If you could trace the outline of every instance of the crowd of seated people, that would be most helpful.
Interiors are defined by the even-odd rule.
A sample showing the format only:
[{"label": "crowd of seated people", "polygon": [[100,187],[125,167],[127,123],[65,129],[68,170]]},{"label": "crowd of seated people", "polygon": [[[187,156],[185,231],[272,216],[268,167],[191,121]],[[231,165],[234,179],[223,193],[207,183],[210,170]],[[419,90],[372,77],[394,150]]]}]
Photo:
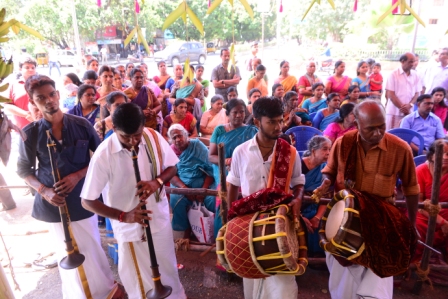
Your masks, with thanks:
[{"label": "crowd of seated people", "polygon": [[[281,99],[284,104],[283,125],[281,129],[285,133],[297,126],[311,126],[322,132],[322,136],[314,136],[307,143],[308,149],[302,158],[302,171],[306,178],[305,192],[309,194],[321,183],[322,177],[320,170],[324,167],[333,143],[347,132],[358,129],[353,112],[357,104],[366,99],[380,97],[387,94],[387,101],[402,100],[400,91],[396,84],[381,91],[371,89],[371,81],[372,67],[366,61],[360,61],[356,69],[357,76],[352,79],[345,75],[345,62],[336,61],[334,73],[324,82],[314,74],[316,67],[313,61],[306,64],[306,73],[297,80],[291,73],[288,61],[281,61],[279,77],[269,87],[265,67],[258,58],[252,60],[253,72],[246,88],[248,98],[241,97],[235,84],[226,88],[225,96],[209,91],[209,81],[202,78],[204,67],[198,66],[190,71],[196,78],[189,76],[183,80],[186,71],[180,64],[173,67],[174,74],[168,74],[164,61],[157,63],[159,74],[149,79],[146,64],[136,65],[132,63],[114,68],[104,65],[100,68],[94,59],[88,62],[82,81],[73,73],[64,76],[64,84],[76,85],[77,92],[73,107],[66,112],[86,118],[94,127],[101,140],[108,138],[113,132],[111,116],[118,105],[130,101],[139,105],[147,118],[145,126],[160,132],[180,159],[177,175],[170,181],[173,188],[201,188],[214,189],[219,188],[218,145],[224,142],[226,171],[230,169],[233,152],[237,146],[253,138],[259,130],[252,122],[252,106],[260,97],[269,96]],[[434,165],[434,142],[442,138],[445,144],[442,181],[440,201],[444,201],[445,176],[448,163],[448,143],[445,138],[448,130],[447,84],[423,90],[411,98],[411,109],[403,102],[403,115],[398,127],[409,129],[420,134],[423,138],[427,162],[417,168],[417,174],[422,200],[430,199]],[[189,207],[196,201],[204,204],[207,209],[219,215],[221,198],[209,196],[185,196],[172,194],[169,199],[173,214],[172,227],[183,238],[190,238],[190,228],[187,215]],[[323,206],[310,204],[302,206],[302,213],[308,232],[308,245],[310,254],[321,254],[316,230],[324,211]],[[443,209],[437,218],[435,246],[447,248],[448,217]],[[418,228],[423,241],[426,235],[428,213],[420,209],[417,220]],[[409,144],[416,154],[420,142],[416,138]],[[220,217],[215,217],[215,236],[222,225]],[[422,258],[420,246],[414,260]],[[205,100],[210,96],[208,108]]]}]

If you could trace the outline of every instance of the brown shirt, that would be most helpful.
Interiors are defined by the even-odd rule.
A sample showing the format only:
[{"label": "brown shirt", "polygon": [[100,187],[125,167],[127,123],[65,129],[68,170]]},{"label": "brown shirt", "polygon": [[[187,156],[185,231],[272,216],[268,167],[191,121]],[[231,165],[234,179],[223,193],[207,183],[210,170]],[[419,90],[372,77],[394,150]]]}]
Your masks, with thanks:
[{"label": "brown shirt", "polygon": [[[354,189],[372,194],[380,197],[389,198],[394,195],[394,189],[396,184],[397,176],[401,179],[403,191],[405,195],[416,195],[420,192],[416,177],[415,166],[411,149],[409,145],[404,141],[393,135],[386,133],[380,143],[365,153],[359,141],[360,137],[357,130],[346,133],[349,134],[358,134],[356,144],[357,148],[356,179]],[[336,177],[335,187],[337,190],[344,189],[344,176],[346,164],[342,157],[342,150],[350,150],[342,147],[342,142],[343,138],[338,138],[333,146],[326,166],[321,172]]]}]

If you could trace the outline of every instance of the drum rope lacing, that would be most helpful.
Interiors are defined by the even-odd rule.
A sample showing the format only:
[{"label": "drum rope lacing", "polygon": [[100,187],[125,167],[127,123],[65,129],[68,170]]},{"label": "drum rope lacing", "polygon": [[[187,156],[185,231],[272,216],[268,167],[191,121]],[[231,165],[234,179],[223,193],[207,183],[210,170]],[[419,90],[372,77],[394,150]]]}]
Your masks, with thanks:
[{"label": "drum rope lacing", "polygon": [[421,263],[416,263],[416,269],[417,267],[416,273],[419,278],[422,282],[428,281],[428,282],[430,285],[431,290],[433,290],[433,284],[430,278],[429,277],[430,268],[429,267],[424,271],[421,269],[420,264]]},{"label": "drum rope lacing", "polygon": [[426,210],[430,216],[436,217],[439,213],[441,209],[441,205],[440,204],[434,205],[430,203],[432,202],[428,199],[424,201],[424,210]]}]

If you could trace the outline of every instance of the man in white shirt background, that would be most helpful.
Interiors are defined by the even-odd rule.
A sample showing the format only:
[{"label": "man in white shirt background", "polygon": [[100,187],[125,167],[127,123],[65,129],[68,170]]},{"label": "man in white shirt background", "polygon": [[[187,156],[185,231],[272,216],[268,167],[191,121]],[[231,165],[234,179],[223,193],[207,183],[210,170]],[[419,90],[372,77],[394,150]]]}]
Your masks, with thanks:
[{"label": "man in white shirt background", "polygon": [[413,111],[413,107],[422,89],[418,75],[412,68],[415,61],[415,56],[411,53],[407,53],[400,56],[401,67],[400,67],[391,73],[387,81],[386,88],[386,96],[387,100],[386,107],[386,126],[387,130],[399,127],[401,121],[405,115],[407,115]]},{"label": "man in white shirt background", "polygon": [[420,62],[420,59],[419,54],[415,53],[414,52],[415,60],[413,66],[412,65],[412,70],[416,71],[417,74],[419,78],[421,86],[422,86],[422,90],[421,90],[420,94],[424,94],[424,82],[425,70],[424,70],[421,68],[417,69],[418,66]]},{"label": "man in white shirt background", "polygon": [[439,62],[436,64],[429,67],[426,72],[424,79],[424,93],[431,94],[432,90],[436,87],[443,87],[448,93],[448,47],[439,50]]}]

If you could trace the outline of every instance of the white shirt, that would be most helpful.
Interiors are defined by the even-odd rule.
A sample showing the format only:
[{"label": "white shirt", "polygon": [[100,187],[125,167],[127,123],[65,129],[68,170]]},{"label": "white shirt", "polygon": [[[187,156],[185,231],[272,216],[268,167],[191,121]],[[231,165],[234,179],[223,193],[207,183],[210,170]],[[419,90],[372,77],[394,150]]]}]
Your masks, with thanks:
[{"label": "white shirt", "polygon": [[[414,70],[410,70],[409,76],[403,71],[402,67],[400,67],[392,72],[388,78],[386,86],[386,90],[393,91],[400,101],[404,104],[409,104],[417,92],[421,92],[422,88],[418,74]],[[389,115],[403,116],[404,114],[399,111],[399,107],[395,106],[390,98],[389,98],[386,105],[386,113]]]},{"label": "white shirt", "polygon": [[[98,198],[104,188],[108,185],[108,195],[105,199],[104,204],[117,209],[127,212],[135,208],[139,202],[138,196],[135,196],[137,183],[135,177],[131,152],[123,147],[114,133],[107,139],[101,143],[95,152],[90,162],[82,192],[80,196],[85,199],[94,200]],[[157,203],[154,194],[149,197],[147,201],[146,208],[152,211],[150,223],[152,234],[161,231],[166,225],[170,225],[169,205],[166,196],[165,190],[163,188],[160,196],[161,200]],[[139,223],[122,223],[117,220],[110,219],[116,239],[120,242],[131,242],[140,240],[144,231]],[[138,163],[140,172],[141,180],[151,180],[155,178],[152,172],[152,167],[146,151],[146,142],[142,135],[142,139],[139,145],[138,158]],[[157,132],[158,141],[161,147],[163,164],[162,169],[164,170],[171,166],[175,166],[179,160],[164,138]],[[150,139],[152,139],[151,133],[144,129]],[[153,145],[154,152],[157,151],[155,145]]]},{"label": "white shirt", "polygon": [[[240,186],[243,197],[245,197],[267,187],[270,168],[272,162],[273,154],[270,155],[267,161],[264,162],[255,135],[253,138],[236,147],[232,156],[231,169],[227,176],[226,181],[235,186]],[[301,161],[299,155],[297,155],[294,163],[290,187],[292,188],[297,185],[301,184],[305,185],[305,178],[301,171]]]},{"label": "white shirt", "polygon": [[436,65],[430,66],[427,70],[424,79],[424,85],[426,89],[425,92],[426,94],[430,94],[435,87],[442,87],[446,89],[448,89],[448,65],[444,67],[443,68],[440,62]]}]

